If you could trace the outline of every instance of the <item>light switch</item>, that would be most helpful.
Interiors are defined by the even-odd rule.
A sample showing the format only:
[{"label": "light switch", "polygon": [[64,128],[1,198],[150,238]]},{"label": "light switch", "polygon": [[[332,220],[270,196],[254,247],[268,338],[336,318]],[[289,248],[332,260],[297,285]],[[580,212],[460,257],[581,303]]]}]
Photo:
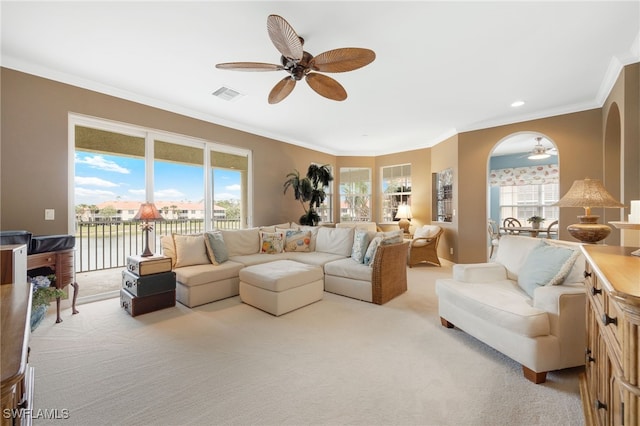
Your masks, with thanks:
[{"label": "light switch", "polygon": [[53,209],[45,209],[45,220],[54,220],[55,218],[55,210]]}]

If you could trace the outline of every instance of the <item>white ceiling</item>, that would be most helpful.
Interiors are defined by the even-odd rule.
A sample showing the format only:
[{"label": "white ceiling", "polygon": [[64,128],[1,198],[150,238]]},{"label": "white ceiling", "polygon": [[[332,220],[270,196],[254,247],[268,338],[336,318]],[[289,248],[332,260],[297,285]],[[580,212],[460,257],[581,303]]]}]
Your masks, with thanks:
[{"label": "white ceiling", "polygon": [[[319,1],[277,2],[267,1],[199,2],[1,2],[2,66],[174,111],[178,113],[336,155],[377,155],[432,146],[456,133],[542,117],[600,107],[623,65],[640,61],[640,1],[505,2],[354,1],[332,2]],[[340,47],[365,47],[377,52],[374,63],[349,73],[329,74],[345,87],[349,96],[345,102],[330,101],[313,92],[302,80],[290,96],[277,105],[268,105],[267,96],[273,86],[286,75],[284,71],[252,73],[217,70],[215,63],[241,61],[279,63],[279,54],[267,35],[266,20],[269,14],[282,15],[305,41],[305,49],[314,55]],[[221,85],[233,88],[245,96],[230,102],[211,96]],[[524,99],[526,105],[513,109],[511,102]],[[528,137],[526,151],[534,144]]]}]

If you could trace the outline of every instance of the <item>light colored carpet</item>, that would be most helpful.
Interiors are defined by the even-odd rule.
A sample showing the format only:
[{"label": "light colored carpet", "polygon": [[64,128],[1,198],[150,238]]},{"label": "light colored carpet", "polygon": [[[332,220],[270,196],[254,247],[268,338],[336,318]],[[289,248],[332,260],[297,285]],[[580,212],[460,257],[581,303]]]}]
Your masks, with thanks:
[{"label": "light colored carpet", "polygon": [[180,305],[133,318],[121,309],[117,298],[83,305],[79,315],[63,315],[64,322],[56,325],[50,315],[32,335],[30,363],[36,368],[35,409],[69,409],[69,419],[55,421],[35,419],[34,424],[86,425],[346,425],[579,425],[584,424],[578,385],[579,368],[549,373],[545,384],[535,385],[522,377],[521,366],[459,330],[440,326],[433,280],[451,274],[451,268],[426,267],[409,268],[409,291],[382,307],[327,293],[323,300],[277,318],[243,303],[236,297],[192,309]]}]

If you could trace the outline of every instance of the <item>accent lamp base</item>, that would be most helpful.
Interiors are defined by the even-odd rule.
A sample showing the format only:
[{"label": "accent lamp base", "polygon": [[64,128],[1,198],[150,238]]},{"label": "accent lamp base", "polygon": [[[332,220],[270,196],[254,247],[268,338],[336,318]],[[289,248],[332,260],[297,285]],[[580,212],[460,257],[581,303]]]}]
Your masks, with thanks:
[{"label": "accent lamp base", "polygon": [[568,232],[575,238],[584,243],[594,244],[606,238],[610,234],[611,228],[606,225],[596,223],[600,216],[594,215],[588,216],[578,216],[581,223],[569,225],[567,228]]}]

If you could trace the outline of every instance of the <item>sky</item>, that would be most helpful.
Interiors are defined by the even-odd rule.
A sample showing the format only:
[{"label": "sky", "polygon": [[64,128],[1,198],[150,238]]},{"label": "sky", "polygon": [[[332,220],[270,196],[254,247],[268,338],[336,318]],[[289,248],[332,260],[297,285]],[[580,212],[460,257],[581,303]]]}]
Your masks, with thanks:
[{"label": "sky", "polygon": [[[145,176],[143,159],[86,152],[77,150],[75,154],[75,205],[84,204],[90,205],[112,200],[133,201],[143,201],[145,197]],[[202,167],[192,166],[156,161],[154,175],[154,201],[200,202],[204,197],[204,187]],[[214,201],[241,199],[240,172],[232,170],[214,169]]]}]

